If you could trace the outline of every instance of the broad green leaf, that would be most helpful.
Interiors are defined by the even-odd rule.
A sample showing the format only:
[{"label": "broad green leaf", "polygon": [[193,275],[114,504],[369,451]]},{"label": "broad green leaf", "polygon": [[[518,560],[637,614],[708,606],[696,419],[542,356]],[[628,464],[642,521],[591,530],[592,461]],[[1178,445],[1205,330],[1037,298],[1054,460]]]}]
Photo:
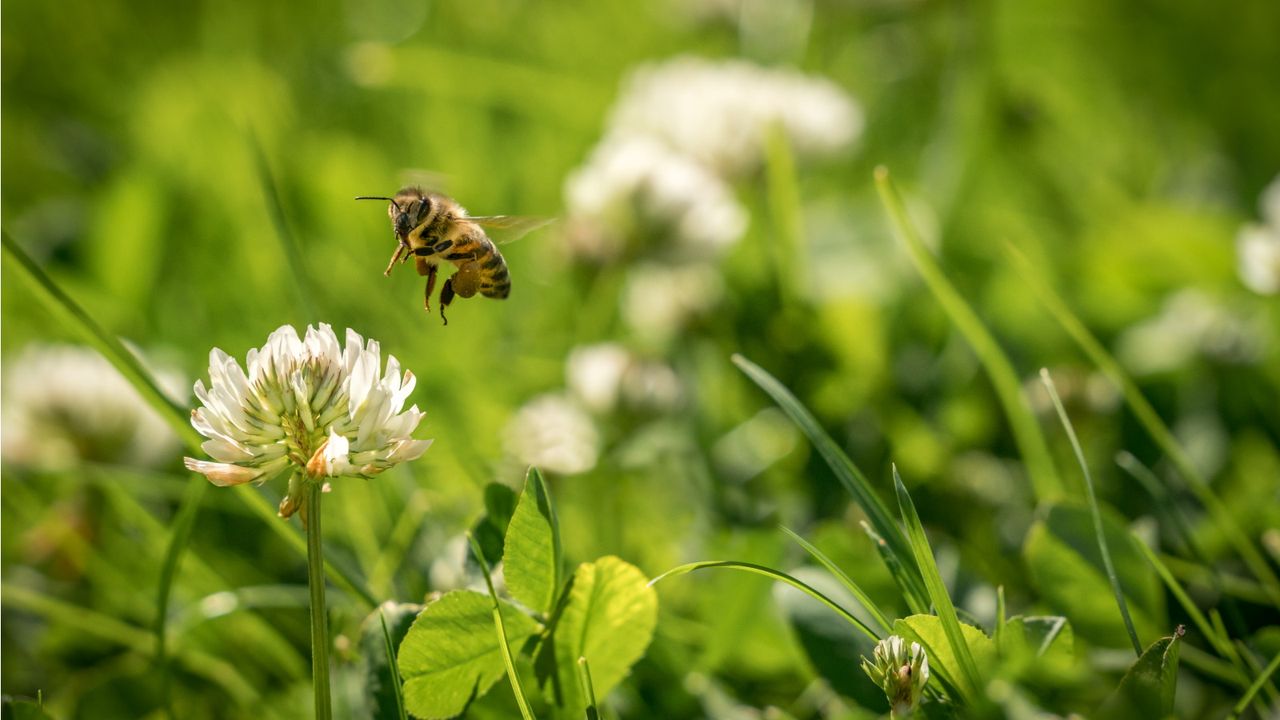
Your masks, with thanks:
[{"label": "broad green leaf", "polygon": [[1032,681],[1037,685],[1050,687],[1065,686],[1078,681],[1083,669],[1075,654],[1073,633],[1070,622],[1063,616],[1015,616],[1005,623],[999,636],[998,646],[1003,668],[1016,677]]},{"label": "broad green leaf", "polygon": [[[1032,525],[1024,545],[1024,559],[1033,582],[1049,607],[1068,618],[1077,634],[1093,643],[1107,647],[1128,646],[1125,627],[1107,580],[1089,509],[1079,502],[1069,501],[1050,506],[1042,519]],[[1156,636],[1164,615],[1164,599],[1157,576],[1127,532],[1120,517],[1105,505],[1100,505],[1101,519],[1118,579],[1140,638]]]},{"label": "broad green leaf", "polygon": [[383,623],[385,617],[387,631],[391,637],[392,648],[399,646],[423,606],[416,604],[387,602],[375,609],[361,625],[361,649],[365,664],[365,694],[371,719],[378,720],[400,717],[396,695],[395,674],[396,670],[387,654]]},{"label": "broad green leaf", "polygon": [[[483,695],[506,672],[494,625],[492,601],[487,595],[471,591],[452,591],[428,605],[412,625],[399,648],[398,661],[403,678],[405,703],[410,713],[424,720],[453,717],[461,713],[473,696]],[[517,647],[542,628],[537,622],[513,606],[502,602],[502,616],[511,644]]]},{"label": "broad green leaf", "polygon": [[[931,673],[936,673],[949,685],[958,687],[963,682],[964,676],[960,661],[952,650],[941,620],[935,615],[914,615],[895,621],[893,631],[907,640],[920,643],[926,652]],[[965,645],[980,675],[986,676],[994,666],[997,657],[996,644],[980,629],[964,623],[958,623]]]},{"label": "broad green leaf", "polygon": [[[485,562],[491,565],[498,563],[503,557],[505,535],[517,504],[517,494],[509,487],[500,483],[489,483],[484,489],[484,498],[485,514],[473,525],[471,533],[482,549]],[[474,556],[468,554],[467,561],[469,568],[474,561]]]},{"label": "broad green leaf", "polygon": [[525,487],[507,529],[504,556],[504,571],[507,588],[513,597],[535,612],[545,613],[550,611],[560,584],[561,552],[557,520],[544,481],[536,468],[530,468]]},{"label": "broad green leaf", "polygon": [[1100,712],[1101,718],[1165,718],[1172,714],[1181,639],[1186,630],[1180,625],[1174,635],[1161,638],[1147,648],[1126,673],[1116,690],[1103,705]]},{"label": "broad green leaf", "polygon": [[1070,622],[1063,616],[1016,616],[1005,623],[1006,634],[1002,635],[1001,652],[1016,652],[1019,646],[1037,657],[1048,657],[1059,653],[1074,654],[1074,637]]},{"label": "broad green leaf", "polygon": [[578,658],[587,657],[596,697],[602,699],[628,674],[633,664],[642,657],[651,640],[656,623],[658,606],[656,594],[640,570],[616,557],[606,556],[593,562],[580,564],[574,574],[565,606],[552,633],[556,666],[556,681],[551,693],[568,717],[584,717],[588,701],[581,691],[578,676]]}]

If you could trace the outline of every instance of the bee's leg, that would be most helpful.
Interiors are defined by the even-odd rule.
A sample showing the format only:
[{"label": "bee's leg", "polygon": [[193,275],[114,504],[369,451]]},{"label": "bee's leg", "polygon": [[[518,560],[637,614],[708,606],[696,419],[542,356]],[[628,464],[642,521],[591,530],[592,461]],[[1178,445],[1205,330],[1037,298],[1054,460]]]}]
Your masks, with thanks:
[{"label": "bee's leg", "polygon": [[424,309],[430,313],[430,299],[436,283],[438,267],[433,264],[428,266],[427,280],[424,295]]},{"label": "bee's leg", "polygon": [[407,246],[403,244],[398,244],[394,253],[384,272],[384,276],[389,276],[392,269],[398,260],[401,260],[403,254]]},{"label": "bee's leg", "polygon": [[444,283],[440,296],[440,314],[445,325],[449,324],[445,315],[445,311],[449,304],[453,301],[455,294],[452,281],[454,277],[449,277]]}]

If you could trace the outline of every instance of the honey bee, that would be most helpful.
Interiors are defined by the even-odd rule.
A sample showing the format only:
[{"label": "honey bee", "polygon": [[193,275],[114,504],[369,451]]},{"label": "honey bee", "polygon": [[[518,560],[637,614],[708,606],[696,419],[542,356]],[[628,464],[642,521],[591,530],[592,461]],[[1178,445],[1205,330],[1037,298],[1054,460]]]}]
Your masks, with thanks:
[{"label": "honey bee", "polygon": [[445,310],[456,297],[469,298],[478,293],[488,298],[505,299],[510,295],[511,282],[506,261],[494,242],[485,232],[485,228],[505,229],[515,237],[547,224],[548,220],[518,216],[469,216],[462,206],[446,195],[412,186],[401,189],[394,197],[360,196],[356,200],[389,200],[388,214],[391,219],[397,245],[383,275],[389,276],[395,265],[413,258],[418,274],[427,277],[423,307],[430,313],[430,301],[437,279],[438,267],[442,261],[450,262],[458,269],[445,280],[439,296],[440,312],[444,325],[448,324]]}]

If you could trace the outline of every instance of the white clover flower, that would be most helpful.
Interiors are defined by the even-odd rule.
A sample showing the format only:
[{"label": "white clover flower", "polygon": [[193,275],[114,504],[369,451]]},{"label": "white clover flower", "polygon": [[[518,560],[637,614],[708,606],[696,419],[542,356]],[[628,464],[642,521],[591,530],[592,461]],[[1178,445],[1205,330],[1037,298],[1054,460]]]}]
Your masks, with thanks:
[{"label": "white clover flower", "polygon": [[747,215],[724,182],[698,163],[651,138],[640,135],[619,135],[606,138],[594,151],[587,163],[569,176],[564,187],[570,220],[569,245],[576,255],[595,261],[611,261],[624,253],[628,238],[637,236],[667,239],[676,255],[710,258],[740,240],[747,227]]},{"label": "white clover flower", "polygon": [[893,717],[905,717],[912,713],[918,705],[929,676],[927,654],[917,642],[911,642],[909,648],[902,637],[893,635],[877,643],[873,653],[874,662],[863,658],[862,668],[875,683],[883,689],[890,704]]},{"label": "white clover flower", "polygon": [[[4,368],[3,453],[6,460],[45,467],[64,467],[76,460],[122,463],[150,466],[160,464],[179,449],[179,440],[163,419],[103,357],[91,348],[73,345],[30,344]],[[178,373],[161,368],[153,370],[162,388],[172,396],[180,396],[186,383]]]},{"label": "white clover flower", "polygon": [[643,66],[631,75],[609,121],[612,134],[648,136],[661,140],[673,150],[696,159],[722,173],[733,175],[749,171],[760,165],[764,152],[766,133],[773,124],[781,126],[797,156],[816,157],[848,147],[861,132],[864,122],[861,109],[848,93],[829,80],[787,70],[766,68],[741,60],[717,61],[691,57],[678,57],[662,63]]},{"label": "white clover flower", "polygon": [[425,414],[415,406],[400,412],[416,381],[411,371],[401,373],[399,362],[389,354],[384,373],[380,370],[380,345],[348,329],[344,348],[329,325],[321,323],[317,328],[309,326],[302,340],[292,326],[282,326],[270,335],[264,348],[248,350],[243,370],[237,361],[216,347],[210,353],[210,386],[197,381],[194,390],[202,406],[192,411],[192,425],[208,439],[201,447],[217,462],[186,458],[186,468],[204,474],[214,485],[227,486],[266,480],[291,466],[296,471],[279,514],[290,517],[301,505],[304,481],[301,474],[318,481],[339,476],[372,477],[397,464],[420,457],[432,442],[410,436]]},{"label": "white clover flower", "polygon": [[1239,315],[1210,296],[1194,288],[1176,292],[1166,300],[1159,314],[1127,329],[1119,338],[1117,352],[1120,358],[1136,375],[1147,375],[1168,372],[1185,365],[1200,354],[1233,363],[1250,363],[1260,357],[1269,339],[1269,330],[1260,319]]},{"label": "white clover flower", "polygon": [[632,360],[631,354],[623,347],[615,343],[602,343],[573,349],[570,353],[566,365],[566,381],[569,391],[590,410],[597,413],[609,413],[616,407],[621,390],[622,380]]},{"label": "white clover flower", "polygon": [[1258,294],[1271,295],[1280,292],[1280,177],[1276,177],[1264,190],[1259,201],[1263,219],[1263,224],[1250,223],[1242,228],[1237,237],[1238,271],[1243,283]]},{"label": "white clover flower", "polygon": [[714,266],[707,264],[691,264],[679,266],[666,266],[655,264],[644,264],[634,267],[628,274],[623,292],[622,313],[628,324],[642,337],[653,342],[663,343],[671,341],[691,319],[704,314],[717,304],[723,295],[723,278]]},{"label": "white clover flower", "polygon": [[566,385],[571,394],[593,413],[603,414],[611,412],[621,405],[634,410],[649,410],[664,411],[672,409],[678,404],[683,393],[680,383],[673,370],[663,363],[643,360],[617,343],[602,343],[576,348],[571,351],[566,366]]},{"label": "white clover flower", "polygon": [[504,443],[508,452],[525,465],[533,465],[548,471],[564,474],[575,474],[588,471],[596,465],[600,450],[600,436],[591,418],[583,409],[566,397],[556,394],[547,394],[535,398],[522,407],[507,425],[504,434]]}]

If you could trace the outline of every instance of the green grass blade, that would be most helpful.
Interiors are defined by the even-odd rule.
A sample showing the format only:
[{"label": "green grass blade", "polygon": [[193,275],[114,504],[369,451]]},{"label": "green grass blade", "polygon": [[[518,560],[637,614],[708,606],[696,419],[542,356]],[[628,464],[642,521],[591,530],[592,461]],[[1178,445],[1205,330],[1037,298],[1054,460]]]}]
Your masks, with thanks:
[{"label": "green grass blade", "polygon": [[[1132,536],[1139,549],[1146,557],[1164,583],[1203,636],[1221,657],[1228,660],[1237,660],[1230,644],[1230,639],[1220,634],[1195,604],[1185,590],[1151,548],[1134,533]],[[1243,669],[1237,665],[1235,669],[1243,675]]]},{"label": "green grass blade", "polygon": [[[203,439],[189,423],[186,409],[180,407],[164,393],[153,376],[133,353],[115,336],[107,332],[77,303],[60,288],[8,234],[2,235],[3,249],[38,291],[48,307],[68,320],[134,387],[143,399],[162,417],[189,448],[199,449]],[[166,709],[170,706],[167,637],[168,610],[172,584],[183,552],[189,540],[200,503],[208,484],[203,478],[192,478],[174,520],[174,527],[165,551],[157,594],[157,613],[154,627],[156,660],[161,676],[162,696]]]},{"label": "green grass blade", "polygon": [[156,620],[153,628],[156,638],[156,655],[161,687],[162,703],[169,717],[175,717],[172,706],[170,666],[168,660],[167,629],[172,586],[175,580],[180,558],[189,542],[203,497],[210,485],[201,475],[189,479],[185,493],[173,520],[171,532],[162,563],[156,602]]},{"label": "green grass blade", "polygon": [[1066,492],[1055,470],[1047,442],[1031,409],[1021,390],[1021,383],[1012,363],[973,309],[950,282],[908,218],[904,203],[891,179],[887,168],[881,166],[876,169],[875,178],[881,199],[899,239],[906,248],[916,268],[951,320],[973,349],[991,381],[1007,416],[1017,445],[1024,461],[1037,499],[1041,502],[1061,498]]},{"label": "green grass blade", "polygon": [[599,716],[598,706],[591,676],[589,664],[587,658],[584,656],[579,658],[577,662],[579,673],[579,681],[584,696],[587,700],[586,715],[587,720],[599,720]]},{"label": "green grass blade", "polygon": [[802,205],[794,155],[782,123],[772,123],[767,130],[765,147],[766,155],[765,176],[772,233],[766,240],[778,278],[778,288],[783,308],[799,299],[798,282],[805,269],[803,265],[805,254]]},{"label": "green grass blade", "polygon": [[1090,471],[1072,424],[1062,404],[1054,383],[1047,369],[1041,369],[1041,379],[1047,389],[1060,420],[1068,437],[1083,475],[1087,499],[1093,521],[1096,539],[1104,565],[1116,602],[1137,657],[1142,658],[1143,648],[1139,640],[1124,596],[1118,578],[1104,532],[1101,515],[1097,502]]},{"label": "green grass blade", "polygon": [[1004,632],[1004,627],[1007,621],[1006,599],[1003,585],[998,585],[996,589],[996,617],[993,635],[998,651],[1003,649],[1002,643]]},{"label": "green grass blade", "polygon": [[[859,525],[872,542],[875,549],[903,594],[903,599],[912,614],[928,614],[931,608],[923,583],[915,573],[914,558],[909,555],[902,559],[892,551],[882,537],[864,520]],[[909,572],[904,564],[904,560],[910,563],[912,568]]]},{"label": "green grass blade", "polygon": [[[1261,666],[1255,655],[1244,641],[1238,639],[1232,644],[1238,655],[1248,668],[1250,674],[1256,676],[1265,674],[1265,670]],[[1280,704],[1280,695],[1274,683],[1267,683],[1262,687],[1273,704]],[[1222,628],[1220,617],[1215,610],[1211,612],[1211,620],[1225,635],[1225,629]],[[1266,709],[1260,706],[1260,710]]]},{"label": "green grass blade", "polygon": [[873,528],[908,571],[905,575],[911,587],[903,589],[904,593],[915,592],[920,596],[924,595],[906,538],[894,522],[886,506],[875,492],[868,480],[847,455],[821,427],[817,420],[789,390],[765,370],[744,357],[736,354],[731,359],[749,378],[765,391],[804,433],[822,456],[835,475],[867,516]]},{"label": "green grass blade", "polygon": [[[7,581],[0,588],[0,604],[11,609],[18,608],[46,618],[52,624],[120,645],[145,656],[154,654],[155,636],[146,630],[85,607],[74,605]],[[188,648],[179,650],[175,657],[192,673],[205,678],[220,686],[241,706],[247,706],[259,697],[259,693],[233,664],[198,650]]]},{"label": "green grass blade", "polygon": [[135,388],[147,404],[154,408],[189,448],[199,449],[203,439],[189,423],[189,409],[181,407],[165,394],[153,376],[130,350],[114,335],[107,332],[77,303],[60,288],[6,232],[2,235],[3,249],[32,284],[38,289],[42,299],[51,310],[67,319]]},{"label": "green grass blade", "polygon": [[788,584],[822,603],[845,619],[874,641],[879,639],[873,630],[837,603],[819,591],[803,582],[783,572],[751,563],[736,561],[701,561],[678,566],[667,571],[650,580],[648,584],[652,586],[665,579],[707,568],[727,568],[760,575]]},{"label": "green grass blade", "polygon": [[893,476],[901,514],[916,561],[922,572],[925,585],[951,649],[960,664],[963,677],[962,693],[970,703],[978,699],[984,686],[975,662],[963,635],[954,606],[949,596],[913,502],[895,466]]},{"label": "green grass blade", "polygon": [[1121,391],[1127,405],[1155,443],[1170,460],[1217,525],[1253,574],[1266,588],[1272,604],[1280,608],[1280,579],[1259,551],[1240,529],[1228,510],[1193,464],[1171,431],[1120,365],[1045,281],[1039,278],[1038,271],[1026,256],[1010,243],[1005,243],[1006,250],[1018,268],[1019,274],[1030,287],[1035,295],[1059,324],[1091,360]]},{"label": "green grass blade", "polygon": [[881,639],[891,633],[891,624],[887,617],[874,601],[838,566],[818,548],[795,532],[784,526],[780,528],[795,541],[845,586],[871,615],[882,631],[876,639]]},{"label": "green grass blade", "polygon": [[388,665],[393,677],[393,684],[394,696],[399,720],[408,720],[408,716],[404,706],[402,681],[391,634],[387,624],[385,616],[380,607],[378,611],[384,640],[384,644]]},{"label": "green grass blade", "polygon": [[1248,688],[1249,680],[1240,673],[1238,669],[1214,655],[1193,645],[1188,644],[1182,649],[1185,654],[1181,659],[1189,666],[1208,678],[1212,678],[1224,684],[1233,685],[1242,691]]},{"label": "green grass blade", "polygon": [[535,720],[514,664],[497,594],[491,579],[488,564],[484,558],[484,554],[479,544],[471,533],[467,531],[466,536],[474,556],[482,571],[493,606],[494,623],[500,647],[506,668],[508,677],[524,720]]},{"label": "green grass blade", "polygon": [[268,211],[293,281],[293,286],[304,315],[304,323],[317,319],[310,283],[303,264],[304,250],[289,226],[276,182],[265,152],[256,134],[250,131],[246,133]]},{"label": "green grass blade", "polygon": [[1246,623],[1235,599],[1240,588],[1247,588],[1246,592],[1252,591],[1248,598],[1252,602],[1266,605],[1269,601],[1265,588],[1250,581],[1241,582],[1238,578],[1227,578],[1203,549],[1198,541],[1189,521],[1181,510],[1171,499],[1168,489],[1153,472],[1134,456],[1126,451],[1120,451],[1116,457],[1117,465],[1139,482],[1153,499],[1162,525],[1171,528],[1183,554],[1198,562],[1184,564],[1182,568],[1191,567],[1197,570],[1201,582],[1209,586],[1222,598],[1229,617],[1238,633],[1245,634]]},{"label": "green grass blade", "polygon": [[[1270,662],[1233,708],[1233,717],[1237,717],[1243,713],[1251,702],[1253,702],[1260,690],[1264,687],[1280,666],[1280,652]],[[1260,716],[1266,715],[1265,708],[1259,707]]]}]

